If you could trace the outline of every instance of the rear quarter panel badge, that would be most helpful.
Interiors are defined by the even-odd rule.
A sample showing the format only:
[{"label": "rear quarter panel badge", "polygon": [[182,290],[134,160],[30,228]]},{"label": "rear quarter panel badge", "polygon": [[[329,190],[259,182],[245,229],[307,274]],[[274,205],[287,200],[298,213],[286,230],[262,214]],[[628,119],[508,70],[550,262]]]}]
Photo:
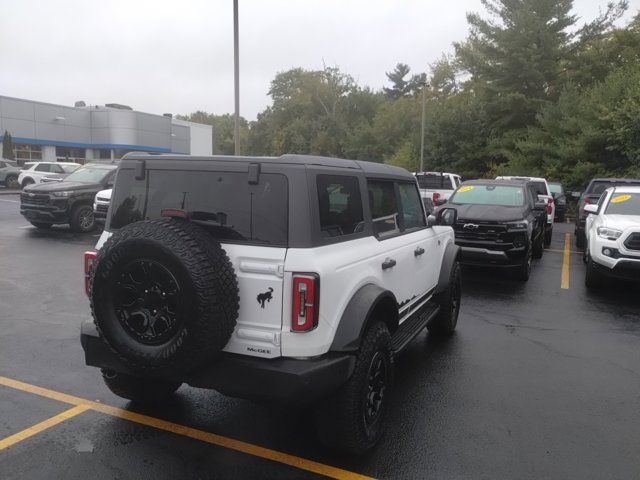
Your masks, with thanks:
[{"label": "rear quarter panel badge", "polygon": [[265,307],[265,303],[269,303],[272,299],[272,296],[273,288],[269,287],[267,292],[262,293],[258,294],[257,297],[257,302],[260,303],[261,308],[264,309]]}]

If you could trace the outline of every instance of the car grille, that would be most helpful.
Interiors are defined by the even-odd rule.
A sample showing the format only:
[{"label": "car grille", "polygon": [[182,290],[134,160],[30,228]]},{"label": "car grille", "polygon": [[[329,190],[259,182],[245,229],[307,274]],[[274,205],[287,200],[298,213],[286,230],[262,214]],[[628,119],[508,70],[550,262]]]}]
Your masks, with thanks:
[{"label": "car grille", "polygon": [[49,195],[36,194],[24,193],[24,191],[21,195],[21,200],[22,204],[37,205],[49,205]]},{"label": "car grille", "polygon": [[627,238],[624,243],[625,247],[630,250],[640,250],[640,233],[631,233]]},{"label": "car grille", "polygon": [[103,213],[107,213],[108,209],[108,204],[96,204],[96,211],[99,212]]},{"label": "car grille", "polygon": [[497,242],[501,242],[506,240],[506,235],[507,231],[505,226],[497,224],[485,223],[478,223],[470,221],[459,220],[454,227],[454,232],[457,239],[466,240]]}]

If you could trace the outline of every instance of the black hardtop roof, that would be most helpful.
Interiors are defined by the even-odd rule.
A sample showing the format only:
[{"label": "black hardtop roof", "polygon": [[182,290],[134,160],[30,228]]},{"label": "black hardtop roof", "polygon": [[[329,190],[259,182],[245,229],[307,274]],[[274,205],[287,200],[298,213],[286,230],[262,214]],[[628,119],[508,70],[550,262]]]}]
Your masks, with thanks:
[{"label": "black hardtop roof", "polygon": [[460,186],[471,185],[498,185],[517,186],[521,186],[527,183],[532,183],[528,180],[503,180],[487,179],[485,180],[481,179],[472,180],[464,181]]},{"label": "black hardtop roof", "polygon": [[589,183],[601,181],[612,182],[640,182],[640,179],[630,178],[593,178]]},{"label": "black hardtop roof", "polygon": [[278,157],[258,156],[233,156],[225,155],[203,156],[196,156],[176,154],[151,154],[129,153],[123,157],[120,163],[125,164],[131,161],[142,160],[153,162],[165,162],[173,160],[181,161],[224,162],[237,162],[288,165],[314,165],[333,168],[360,170],[369,176],[378,177],[387,177],[415,181],[415,177],[411,173],[404,169],[386,164],[356,160],[352,160],[312,155],[287,154]]}]

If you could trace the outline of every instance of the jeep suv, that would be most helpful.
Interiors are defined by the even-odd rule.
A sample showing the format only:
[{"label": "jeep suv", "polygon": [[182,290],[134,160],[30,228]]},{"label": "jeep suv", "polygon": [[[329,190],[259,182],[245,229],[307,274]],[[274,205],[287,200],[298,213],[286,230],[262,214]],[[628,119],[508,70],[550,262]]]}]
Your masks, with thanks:
[{"label": "jeep suv", "polygon": [[435,335],[449,336],[456,327],[460,302],[460,276],[453,231],[444,217],[426,217],[415,178],[403,169],[376,163],[294,155],[275,157],[194,157],[170,155],[128,155],[119,164],[106,226],[95,251],[85,253],[85,282],[94,321],[83,323],[81,339],[88,365],[101,368],[104,381],[114,394],[139,402],[157,401],[175,391],[182,383],[215,390],[228,396],[314,407],[320,438],[326,445],[358,455],[370,449],[382,435],[393,386],[394,358],[425,327]]}]

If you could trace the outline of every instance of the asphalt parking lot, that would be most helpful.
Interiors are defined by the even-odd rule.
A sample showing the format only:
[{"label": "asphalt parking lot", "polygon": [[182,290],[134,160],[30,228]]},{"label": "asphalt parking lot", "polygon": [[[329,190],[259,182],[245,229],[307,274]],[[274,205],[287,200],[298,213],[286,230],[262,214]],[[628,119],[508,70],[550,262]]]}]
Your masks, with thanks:
[{"label": "asphalt parking lot", "polygon": [[38,232],[19,215],[16,195],[0,195],[0,479],[72,479],[203,478],[437,478],[528,478],[623,479],[640,478],[640,299],[637,286],[617,284],[597,294],[586,292],[581,255],[573,251],[572,225],[556,225],[552,246],[535,265],[528,283],[509,280],[499,270],[464,270],[462,308],[456,335],[447,341],[436,341],[423,332],[397,361],[396,393],[387,434],[371,454],[358,459],[339,457],[323,449],[315,437],[310,412],[257,404],[183,386],[171,403],[144,411],[109,393],[96,369],[85,366],[79,339],[79,325],[89,314],[82,279],[82,253],[94,246],[98,234],[77,235],[62,227]]}]

